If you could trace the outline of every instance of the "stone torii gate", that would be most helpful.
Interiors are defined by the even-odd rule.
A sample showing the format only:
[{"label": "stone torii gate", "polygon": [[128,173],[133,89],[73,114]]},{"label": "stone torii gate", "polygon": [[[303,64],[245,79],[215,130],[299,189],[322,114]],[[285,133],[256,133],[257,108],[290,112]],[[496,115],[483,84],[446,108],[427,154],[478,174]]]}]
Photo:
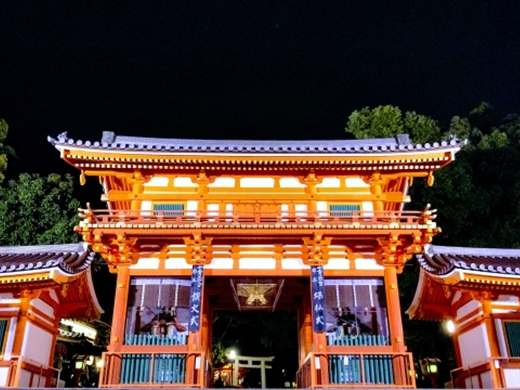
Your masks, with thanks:
[{"label": "stone torii gate", "polygon": [[274,357],[252,357],[246,356],[236,355],[233,363],[232,382],[232,386],[238,386],[238,376],[239,368],[253,368],[261,370],[261,388],[264,389],[266,388],[266,369],[270,369],[273,367],[265,363],[271,363]]}]

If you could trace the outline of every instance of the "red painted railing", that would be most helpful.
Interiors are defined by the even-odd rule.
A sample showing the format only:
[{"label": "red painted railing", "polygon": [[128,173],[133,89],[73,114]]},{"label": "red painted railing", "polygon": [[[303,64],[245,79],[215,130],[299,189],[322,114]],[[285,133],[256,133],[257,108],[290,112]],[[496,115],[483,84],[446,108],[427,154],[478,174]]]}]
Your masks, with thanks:
[{"label": "red painted railing", "polygon": [[271,225],[275,227],[283,225],[299,224],[321,224],[340,225],[345,224],[382,225],[395,226],[404,225],[433,224],[435,210],[415,211],[370,211],[361,212],[357,211],[339,212],[309,212],[305,211],[297,212],[285,212],[281,211],[275,212],[246,212],[188,211],[156,211],[106,210],[80,209],[80,216],[82,220],[81,226],[96,224],[100,225],[105,224],[151,224],[156,223],[182,225],[191,225],[198,223],[207,225],[238,224],[258,224]]},{"label": "red painted railing", "polygon": [[34,387],[38,388],[47,387],[60,387],[59,378],[60,370],[34,361],[26,357],[12,356],[5,361],[3,356],[0,356],[0,371],[4,371],[3,378],[5,378],[5,383],[0,383],[0,387],[13,387],[17,388],[22,387]]},{"label": "red painted railing", "polygon": [[146,352],[142,353],[132,352],[124,352],[104,353],[102,357],[104,364],[100,373],[99,386],[103,388],[169,387],[186,388],[206,388],[211,387],[213,378],[211,364],[204,353],[170,352],[166,350],[162,352]]},{"label": "red painted railing", "polygon": [[453,388],[505,388],[518,387],[518,372],[520,372],[520,358],[493,357],[469,366],[457,368],[451,372],[451,377]]},{"label": "red painted railing", "polygon": [[390,388],[415,388],[415,374],[413,370],[412,353],[381,352],[367,353],[346,353],[310,353],[297,372],[297,384],[299,388],[337,388],[341,387]]}]

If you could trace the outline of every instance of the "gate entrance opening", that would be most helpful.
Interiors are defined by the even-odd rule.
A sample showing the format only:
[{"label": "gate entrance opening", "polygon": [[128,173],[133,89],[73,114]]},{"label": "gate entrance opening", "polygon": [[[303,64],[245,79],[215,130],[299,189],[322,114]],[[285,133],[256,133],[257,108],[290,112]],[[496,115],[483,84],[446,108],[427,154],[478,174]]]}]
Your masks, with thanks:
[{"label": "gate entrance opening", "polygon": [[[282,279],[262,278],[245,278],[237,279],[220,277],[218,278],[206,278],[206,292],[210,298],[212,332],[211,337],[212,360],[214,367],[214,381],[219,384],[259,388],[262,384],[261,360],[253,361],[253,357],[274,358],[271,362],[265,361],[264,365],[272,368],[265,370],[265,384],[270,388],[280,388],[285,386],[286,382],[292,383],[296,381],[296,374],[298,366],[298,353],[300,341],[298,337],[298,319],[305,296],[309,294],[309,283],[307,278],[286,278]],[[231,356],[230,351],[235,352],[239,357]]]}]

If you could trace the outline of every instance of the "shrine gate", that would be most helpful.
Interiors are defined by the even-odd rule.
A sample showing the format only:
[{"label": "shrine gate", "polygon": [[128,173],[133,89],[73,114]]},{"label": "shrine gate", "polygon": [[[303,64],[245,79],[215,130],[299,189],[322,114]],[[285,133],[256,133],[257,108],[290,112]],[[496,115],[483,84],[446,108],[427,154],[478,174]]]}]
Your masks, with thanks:
[{"label": "shrine gate", "polygon": [[213,380],[210,363],[212,311],[232,307],[241,310],[296,309],[298,314],[299,364],[298,387],[415,387],[412,357],[404,344],[397,279],[405,263],[438,233],[434,210],[403,211],[404,204],[410,200],[406,192],[416,178],[425,178],[432,186],[434,172],[452,161],[463,143],[455,141],[413,146],[406,135],[385,139],[318,141],[221,141],[127,137],[104,131],[101,142],[74,140],[63,134],[50,140],[66,162],[79,170],[82,184],[90,176],[99,177],[107,210],[83,209],[78,232],[93,250],[101,254],[118,278],[111,338],[100,387],[210,387]]}]

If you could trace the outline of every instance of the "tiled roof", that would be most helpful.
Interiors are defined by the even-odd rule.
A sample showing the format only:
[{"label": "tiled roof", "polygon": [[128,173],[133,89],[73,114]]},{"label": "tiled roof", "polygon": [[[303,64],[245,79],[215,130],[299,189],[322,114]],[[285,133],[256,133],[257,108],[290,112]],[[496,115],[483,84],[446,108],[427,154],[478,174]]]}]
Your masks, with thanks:
[{"label": "tiled roof", "polygon": [[504,249],[482,248],[458,247],[438,246],[430,245],[425,248],[423,253],[417,256],[420,264],[427,272],[436,275],[445,275],[456,269],[468,271],[492,273],[508,275],[516,275],[520,276],[520,249]]},{"label": "tiled roof", "polygon": [[20,246],[0,247],[0,274],[32,271],[53,268],[58,268],[69,274],[76,274],[81,272],[90,266],[95,253],[89,249],[85,242],[74,244],[50,245]]},{"label": "tiled roof", "polygon": [[117,135],[112,132],[103,132],[103,139],[99,142],[76,140],[69,138],[66,132],[61,134],[56,138],[48,137],[49,142],[58,147],[71,147],[100,150],[114,150],[155,152],[195,153],[273,153],[282,154],[286,153],[295,154],[304,153],[325,154],[398,152],[427,150],[458,147],[465,145],[466,141],[453,140],[430,144],[411,144],[407,134],[400,135],[395,138],[390,138],[351,140],[344,139],[338,140],[293,140],[287,141],[263,140],[211,140],[139,137]]}]

